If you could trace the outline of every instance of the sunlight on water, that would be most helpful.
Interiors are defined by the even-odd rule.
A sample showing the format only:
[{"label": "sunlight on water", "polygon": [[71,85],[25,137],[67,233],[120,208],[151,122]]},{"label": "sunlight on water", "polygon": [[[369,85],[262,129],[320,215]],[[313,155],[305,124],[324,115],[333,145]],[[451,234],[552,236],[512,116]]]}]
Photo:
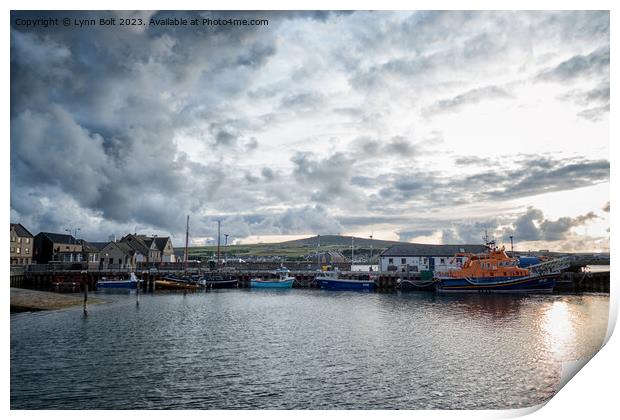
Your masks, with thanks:
[{"label": "sunlight on water", "polygon": [[566,348],[567,344],[573,341],[574,337],[573,323],[571,321],[571,315],[568,303],[561,301],[555,301],[546,310],[544,314],[543,329],[545,333],[545,339],[549,348],[559,360],[566,360]]}]

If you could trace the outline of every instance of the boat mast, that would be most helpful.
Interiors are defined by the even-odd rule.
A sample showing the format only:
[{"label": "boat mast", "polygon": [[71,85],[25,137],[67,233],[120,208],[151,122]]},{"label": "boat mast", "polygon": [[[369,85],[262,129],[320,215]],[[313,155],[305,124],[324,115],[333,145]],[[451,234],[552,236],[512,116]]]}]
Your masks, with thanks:
[{"label": "boat mast", "polygon": [[354,236],[352,236],[351,239],[351,265],[353,268],[354,254]]},{"label": "boat mast", "polygon": [[217,247],[217,262],[216,266],[219,270],[220,264],[220,228],[221,222],[219,219],[217,222],[218,226],[218,230]]},{"label": "boat mast", "polygon": [[317,261],[318,269],[321,270],[320,257],[320,236],[321,235],[317,234]]},{"label": "boat mast", "polygon": [[185,274],[187,274],[188,262],[188,249],[189,229],[189,215],[187,215],[186,230],[185,242],[184,259],[184,268]]}]

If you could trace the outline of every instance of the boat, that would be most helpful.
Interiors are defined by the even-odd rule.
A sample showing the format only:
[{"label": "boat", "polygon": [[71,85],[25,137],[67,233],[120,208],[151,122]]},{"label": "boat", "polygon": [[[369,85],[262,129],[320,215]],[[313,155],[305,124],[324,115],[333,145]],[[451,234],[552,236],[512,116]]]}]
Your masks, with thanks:
[{"label": "boat", "polygon": [[538,273],[528,268],[520,267],[518,258],[508,257],[504,247],[498,248],[492,240],[487,244],[487,252],[479,254],[461,253],[455,255],[455,257],[467,257],[462,267],[442,272],[437,272],[434,277],[435,289],[439,292],[475,292],[482,293],[497,292],[520,293],[549,293],[553,291],[556,281],[560,276],[560,272]]},{"label": "boat", "polygon": [[315,282],[320,288],[330,290],[349,290],[370,291],[374,291],[375,287],[374,279],[369,276],[367,278],[355,279],[349,279],[340,277],[340,272],[337,270],[323,272],[315,278]]},{"label": "boat", "polygon": [[238,286],[238,280],[230,275],[228,274],[223,274],[220,272],[211,272],[203,275],[200,281],[207,289],[235,288]]},{"label": "boat", "polygon": [[134,273],[130,273],[129,279],[108,279],[107,277],[103,277],[97,281],[96,285],[97,289],[137,289],[138,280]]},{"label": "boat", "polygon": [[275,279],[268,278],[270,279],[252,278],[250,281],[250,288],[292,288],[293,284],[295,280],[295,277],[290,276],[290,270],[283,268],[278,269],[274,272],[279,276]]},{"label": "boat", "polygon": [[185,281],[169,277],[165,277],[160,279],[155,280],[155,290],[196,290],[200,287],[197,283]]}]

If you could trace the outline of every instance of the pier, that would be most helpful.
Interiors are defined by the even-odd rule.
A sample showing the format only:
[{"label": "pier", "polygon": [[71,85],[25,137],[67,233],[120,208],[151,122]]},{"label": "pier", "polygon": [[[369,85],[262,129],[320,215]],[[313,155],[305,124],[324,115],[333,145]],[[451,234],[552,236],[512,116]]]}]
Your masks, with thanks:
[{"label": "pier", "polygon": [[[143,292],[154,291],[155,280],[167,275],[182,275],[185,271],[177,264],[156,268],[152,267],[139,269],[119,268],[109,270],[86,269],[75,264],[69,265],[55,265],[31,266],[24,270],[11,270],[10,287],[36,290],[78,292],[83,291],[83,287],[87,286],[88,290],[95,290],[97,282],[103,277],[111,278],[120,276],[127,277],[132,270],[141,281]],[[610,287],[610,272],[576,272],[568,271],[562,273],[561,280],[557,282],[554,292],[559,293],[569,293],[592,292],[609,293]],[[369,273],[373,276],[377,291],[394,291],[399,289],[400,284],[399,280],[421,280],[420,273],[391,272],[366,272],[343,270],[340,273],[343,278],[354,279],[368,278]],[[229,267],[220,271],[237,279],[239,288],[249,288],[251,278],[276,278],[274,271],[277,267],[266,264],[257,267],[249,266],[245,269],[237,267]],[[315,277],[320,273],[312,265],[309,269],[291,269],[290,273],[295,279],[293,287],[298,288],[316,288]],[[188,267],[187,273],[196,274],[209,271],[199,266]]]}]

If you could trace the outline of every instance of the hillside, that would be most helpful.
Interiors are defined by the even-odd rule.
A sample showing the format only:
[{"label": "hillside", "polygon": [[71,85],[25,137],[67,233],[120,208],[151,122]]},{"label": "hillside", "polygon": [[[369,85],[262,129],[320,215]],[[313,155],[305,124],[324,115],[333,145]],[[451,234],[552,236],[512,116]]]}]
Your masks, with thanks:
[{"label": "hillside", "polygon": [[[223,245],[219,248],[221,253],[226,252],[228,256],[251,257],[280,256],[289,259],[301,259],[305,256],[316,253],[317,247],[317,236],[312,237],[276,243],[247,244],[239,245],[228,245],[225,251]],[[320,238],[320,251],[336,251],[341,252],[346,256],[350,256],[351,250],[351,236],[329,235],[322,235]],[[366,238],[354,237],[355,254],[361,256],[370,254],[370,247],[372,243],[373,253],[375,256],[392,245],[398,244],[403,242],[378,240]],[[214,255],[217,250],[217,246],[202,246],[200,247],[189,247],[189,253],[190,257],[197,258],[208,258]],[[184,248],[178,247],[174,251],[182,251]]]}]

